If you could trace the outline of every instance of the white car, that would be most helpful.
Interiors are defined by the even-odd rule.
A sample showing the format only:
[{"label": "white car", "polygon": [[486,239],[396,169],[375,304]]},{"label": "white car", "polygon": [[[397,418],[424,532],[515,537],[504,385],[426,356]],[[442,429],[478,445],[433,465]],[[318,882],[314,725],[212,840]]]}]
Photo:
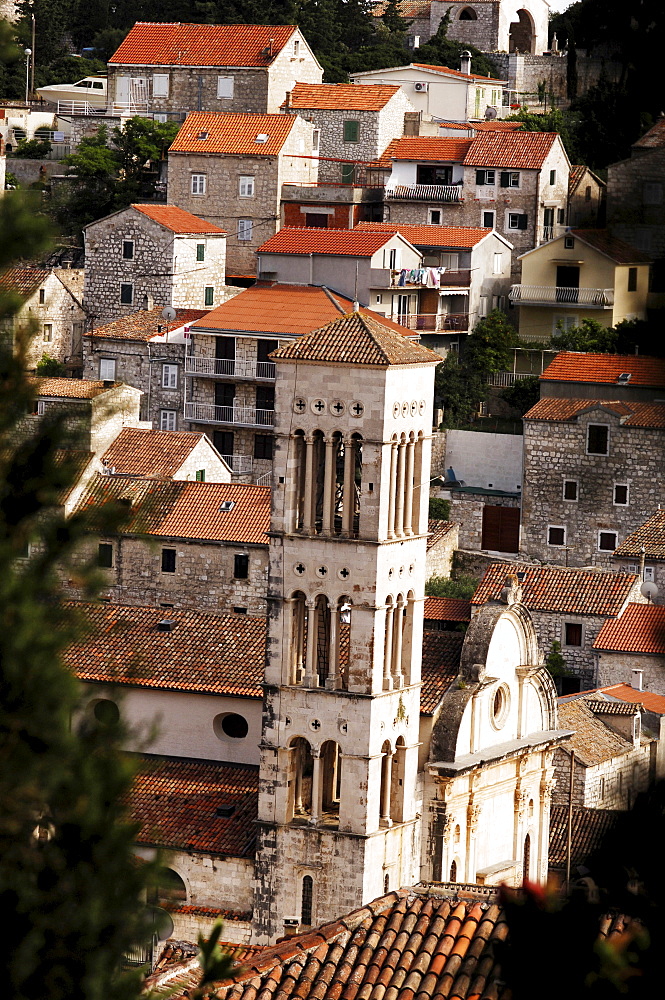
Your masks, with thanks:
[{"label": "white car", "polygon": [[107,83],[106,77],[90,76],[71,84],[52,85],[36,89],[39,96],[53,104],[74,103],[83,102],[96,107],[106,107]]}]

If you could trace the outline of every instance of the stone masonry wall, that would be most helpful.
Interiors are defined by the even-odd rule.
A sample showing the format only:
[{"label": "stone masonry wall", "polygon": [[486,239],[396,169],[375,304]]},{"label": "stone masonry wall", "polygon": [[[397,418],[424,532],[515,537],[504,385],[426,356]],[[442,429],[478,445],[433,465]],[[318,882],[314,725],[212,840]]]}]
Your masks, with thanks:
[{"label": "stone masonry wall", "polygon": [[[253,872],[253,859],[217,856],[203,853],[176,850],[168,854],[168,867],[177,873],[184,881],[187,893],[186,902],[188,906],[199,907],[211,907],[248,913],[252,907],[251,883]],[[136,853],[150,859],[154,853],[154,848],[139,846]],[[234,921],[230,921],[224,928],[225,940],[227,930]],[[213,922],[214,918],[209,918],[208,928]]]},{"label": "stone masonry wall", "polygon": [[642,684],[644,690],[658,694],[665,695],[665,656],[624,653],[616,653],[599,651],[596,655],[598,660],[597,671],[598,685],[603,686],[624,683],[631,684],[633,679],[632,670],[641,670],[643,674]]},{"label": "stone masonry wall", "polygon": [[[500,77],[509,81],[509,89],[518,91],[520,95],[537,95],[539,84],[545,80],[548,92],[553,92],[559,105],[567,105],[567,68],[568,56],[565,52],[557,56],[518,53],[492,52],[488,54]],[[577,49],[577,74],[578,78],[577,95],[581,95],[597,84],[602,75],[612,82],[617,82],[621,74],[620,63],[601,57],[589,56],[585,50]],[[526,100],[527,104],[536,102]]]},{"label": "stone masonry wall", "polygon": [[[608,170],[607,203],[607,223],[614,235],[652,254],[655,259],[665,257],[665,201],[662,195],[662,187],[665,174],[665,149],[653,149],[610,166]],[[645,203],[645,184],[661,184],[660,202],[655,204]]]},{"label": "stone masonry wall", "polygon": [[[573,797],[573,805],[604,809],[629,810],[636,796],[649,786],[651,771],[651,745],[647,744],[596,765],[587,767],[576,763]],[[567,805],[569,801],[570,754],[560,748],[555,752],[555,773],[557,781],[552,800],[553,804]]]},{"label": "stone masonry wall", "polygon": [[460,549],[481,550],[483,509],[485,505],[497,506],[520,507],[520,497],[474,497],[466,496],[463,500],[453,494],[451,504],[451,519],[459,523],[459,545]]},{"label": "stone masonry wall", "polygon": [[454,525],[440,541],[428,549],[426,559],[426,574],[428,579],[434,576],[439,577],[450,577],[454,553],[458,546],[459,525]]},{"label": "stone masonry wall", "polygon": [[[16,325],[21,326],[25,323],[34,322],[37,328],[32,338],[27,356],[27,369],[33,369],[44,354],[63,362],[80,358],[80,336],[85,318],[85,314],[81,305],[58,278],[55,272],[51,272],[40,287],[44,293],[44,302],[40,304],[40,293],[39,289],[25,302],[16,320]],[[81,298],[83,293],[82,271],[70,271],[71,280],[81,277]],[[44,329],[48,324],[51,328],[50,332]]]}]

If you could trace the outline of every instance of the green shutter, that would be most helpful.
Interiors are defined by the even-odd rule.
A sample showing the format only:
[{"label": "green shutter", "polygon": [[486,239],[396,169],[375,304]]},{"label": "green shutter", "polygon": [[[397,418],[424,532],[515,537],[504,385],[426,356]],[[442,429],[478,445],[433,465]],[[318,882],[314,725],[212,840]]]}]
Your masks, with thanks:
[{"label": "green shutter", "polygon": [[345,120],[343,124],[343,140],[346,142],[359,142],[359,120]]},{"label": "green shutter", "polygon": [[196,249],[196,258],[197,262],[202,262],[205,258],[205,244],[197,244]]},{"label": "green shutter", "polygon": [[486,170],[476,169],[476,185],[485,185]]}]

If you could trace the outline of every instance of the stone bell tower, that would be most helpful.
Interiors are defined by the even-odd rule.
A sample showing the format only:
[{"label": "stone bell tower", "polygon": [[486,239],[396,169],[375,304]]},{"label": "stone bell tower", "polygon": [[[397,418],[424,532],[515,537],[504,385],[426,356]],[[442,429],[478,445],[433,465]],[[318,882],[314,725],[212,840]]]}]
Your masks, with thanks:
[{"label": "stone bell tower", "polygon": [[269,624],[265,682],[254,917],[257,943],[271,943],[289,927],[303,928],[333,919],[392,888],[418,880],[420,847],[418,772],[420,680],[434,368],[440,357],[407,339],[395,326],[355,311],[273,353],[277,365],[274,485],[270,547]]}]

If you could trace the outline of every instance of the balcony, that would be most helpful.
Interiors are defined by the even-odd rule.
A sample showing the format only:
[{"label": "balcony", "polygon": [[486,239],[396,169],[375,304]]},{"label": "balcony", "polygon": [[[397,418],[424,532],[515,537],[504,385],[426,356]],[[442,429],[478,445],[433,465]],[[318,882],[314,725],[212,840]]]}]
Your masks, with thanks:
[{"label": "balcony", "polygon": [[521,379],[537,377],[530,373],[508,372],[497,372],[489,375],[487,379],[487,384],[491,386],[500,387],[509,387],[513,385]]},{"label": "balcony", "polygon": [[60,100],[56,102],[57,106],[57,114],[65,116],[74,115],[90,115],[103,116],[107,113],[105,105],[92,104],[84,100]]},{"label": "balcony", "polygon": [[[371,287],[389,287],[393,288],[410,287],[424,288],[436,286],[425,285],[411,274],[417,274],[422,270],[429,271],[429,266],[422,269],[417,268],[413,271],[408,269],[402,270],[391,270],[389,286],[372,280]],[[445,270],[440,275],[439,288],[460,287],[468,288],[470,284],[470,269],[463,270]],[[371,279],[375,275],[382,275],[387,273],[380,269],[371,269]],[[405,277],[401,280],[404,273]]]},{"label": "balcony", "polygon": [[254,381],[274,381],[276,368],[274,362],[255,362],[251,361],[222,359],[193,355],[188,355],[185,359],[185,374],[215,378],[229,378],[235,380],[244,379]]},{"label": "balcony", "polygon": [[417,184],[411,185],[397,185],[386,188],[385,196],[387,200],[423,201],[445,203],[461,203],[462,199],[462,184],[442,185]]},{"label": "balcony", "polygon": [[222,455],[222,457],[231,470],[233,474],[244,474],[242,475],[251,474],[253,461],[251,456],[247,455]]},{"label": "balcony", "polygon": [[469,313],[425,314],[408,313],[410,314],[394,313],[389,318],[394,322],[411,330],[416,330],[424,333],[443,332],[467,332],[469,323]]},{"label": "balcony", "polygon": [[565,287],[559,286],[536,286],[520,284],[512,285],[509,297],[511,302],[515,304],[521,304],[562,307],[571,306],[582,306],[586,308],[609,309],[614,305],[614,289]]},{"label": "balcony", "polygon": [[274,424],[274,410],[261,409],[245,406],[226,406],[189,402],[185,402],[185,419],[198,423],[221,424],[228,424],[253,428],[271,428]]}]

